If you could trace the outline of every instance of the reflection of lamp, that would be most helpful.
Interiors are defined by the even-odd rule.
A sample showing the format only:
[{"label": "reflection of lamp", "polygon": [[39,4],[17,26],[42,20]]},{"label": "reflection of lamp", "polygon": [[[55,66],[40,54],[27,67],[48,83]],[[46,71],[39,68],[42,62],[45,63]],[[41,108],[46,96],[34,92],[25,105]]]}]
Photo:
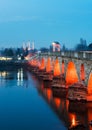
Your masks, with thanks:
[{"label": "reflection of lamp", "polygon": [[75,126],[76,125],[75,116],[73,116],[72,119],[72,126]]},{"label": "reflection of lamp", "polygon": [[78,82],[78,76],[76,70],[75,65],[71,60],[68,64],[66,72],[66,82],[68,85],[71,84]]},{"label": "reflection of lamp", "polygon": [[76,115],[72,113],[69,113],[69,118],[71,122],[71,128],[77,125],[76,119]]},{"label": "reflection of lamp", "polygon": [[52,92],[51,89],[47,88],[49,89],[46,89],[47,95],[48,100],[50,101],[52,96]]},{"label": "reflection of lamp", "polygon": [[5,71],[3,72],[2,73],[2,77],[6,77],[7,76],[7,72]]},{"label": "reflection of lamp", "polygon": [[60,98],[54,98],[55,104],[58,109],[60,106],[61,101]]},{"label": "reflection of lamp", "polygon": [[54,66],[54,76],[60,76],[61,75],[60,66],[58,58],[56,58]]},{"label": "reflection of lamp", "polygon": [[23,84],[23,70],[21,69],[22,70],[18,70],[17,77],[18,81],[17,84],[18,86],[22,86]]},{"label": "reflection of lamp", "polygon": [[90,125],[89,126],[89,130],[92,130],[92,124],[91,126],[92,122],[92,103],[90,102],[88,103],[87,104],[87,108],[88,118],[88,122]]}]

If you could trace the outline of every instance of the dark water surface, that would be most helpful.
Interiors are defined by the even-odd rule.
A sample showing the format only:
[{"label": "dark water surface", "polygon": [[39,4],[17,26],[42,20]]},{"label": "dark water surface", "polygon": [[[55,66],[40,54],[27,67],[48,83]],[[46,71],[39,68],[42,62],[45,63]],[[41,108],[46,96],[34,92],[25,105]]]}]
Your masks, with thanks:
[{"label": "dark water surface", "polygon": [[25,71],[21,68],[13,71],[11,70],[1,70],[0,73],[0,130],[41,130],[64,130],[68,129],[64,126],[64,122],[59,119],[55,111],[53,111],[49,103],[50,103],[47,98],[43,94],[41,90],[42,88],[42,83],[41,83],[32,75],[26,71]]}]

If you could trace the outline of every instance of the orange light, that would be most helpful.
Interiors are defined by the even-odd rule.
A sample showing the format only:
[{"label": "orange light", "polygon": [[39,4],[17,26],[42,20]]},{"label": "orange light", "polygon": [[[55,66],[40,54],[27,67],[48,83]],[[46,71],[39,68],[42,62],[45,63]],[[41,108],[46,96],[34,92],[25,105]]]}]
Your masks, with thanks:
[{"label": "orange light", "polygon": [[72,119],[72,126],[75,126],[76,125],[75,116],[73,116]]},{"label": "orange light", "polygon": [[52,95],[52,93],[51,89],[47,89],[46,93],[47,91],[47,97],[50,102]]},{"label": "orange light", "polygon": [[60,106],[60,102],[61,104],[60,98],[54,98],[55,104],[58,109]]},{"label": "orange light", "polygon": [[46,72],[51,72],[51,61],[50,56],[47,60],[46,68]]},{"label": "orange light", "polygon": [[91,72],[89,77],[88,84],[88,94],[92,94],[92,74]]},{"label": "orange light", "polygon": [[56,58],[54,66],[54,76],[60,76],[61,75],[60,66],[58,58]]},{"label": "orange light", "polygon": [[85,73],[84,64],[81,64],[80,73],[80,78],[83,82],[85,79]]},{"label": "orange light", "polygon": [[[88,120],[89,122],[87,123],[91,123],[92,119],[92,103],[90,101],[87,105],[88,118]],[[89,129],[90,130],[92,130],[92,126],[90,124]]]},{"label": "orange light", "polygon": [[66,82],[69,86],[70,85],[74,83],[78,82],[78,76],[76,70],[75,65],[71,60],[68,64],[66,72]]},{"label": "orange light", "polygon": [[41,64],[39,68],[40,70],[44,70],[45,68],[45,59],[43,57],[41,60]]},{"label": "orange light", "polygon": [[71,127],[74,126],[78,125],[77,124],[76,119],[76,115],[72,113],[69,113],[69,118],[71,122]]}]

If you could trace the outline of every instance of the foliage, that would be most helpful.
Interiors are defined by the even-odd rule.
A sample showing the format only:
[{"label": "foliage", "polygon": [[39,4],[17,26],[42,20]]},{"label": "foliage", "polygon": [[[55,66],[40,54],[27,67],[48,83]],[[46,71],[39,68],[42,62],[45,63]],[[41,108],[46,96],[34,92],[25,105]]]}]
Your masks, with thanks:
[{"label": "foliage", "polygon": [[44,52],[48,52],[49,50],[49,49],[44,47],[39,49],[41,50],[39,51]]}]

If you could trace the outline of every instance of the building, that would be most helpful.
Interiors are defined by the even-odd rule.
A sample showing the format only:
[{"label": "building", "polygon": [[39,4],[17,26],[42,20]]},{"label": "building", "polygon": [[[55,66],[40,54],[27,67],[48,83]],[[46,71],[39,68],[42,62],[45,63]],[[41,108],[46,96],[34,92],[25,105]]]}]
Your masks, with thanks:
[{"label": "building", "polygon": [[51,44],[50,49],[51,51],[56,52],[61,50],[61,46],[59,42],[55,41]]}]

